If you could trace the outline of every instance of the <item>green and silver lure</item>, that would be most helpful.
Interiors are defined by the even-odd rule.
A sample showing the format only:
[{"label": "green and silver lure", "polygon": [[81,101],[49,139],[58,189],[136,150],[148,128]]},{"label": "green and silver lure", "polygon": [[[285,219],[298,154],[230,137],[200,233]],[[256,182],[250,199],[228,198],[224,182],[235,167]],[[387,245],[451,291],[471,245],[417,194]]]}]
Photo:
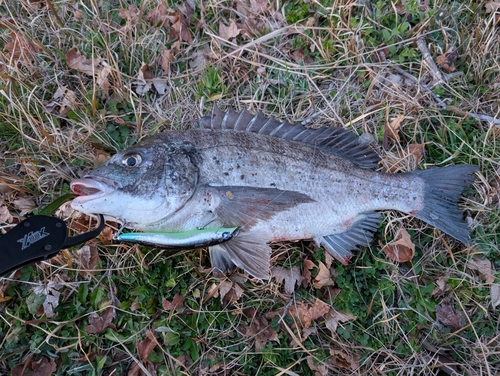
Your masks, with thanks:
[{"label": "green and silver lure", "polygon": [[175,233],[165,232],[139,232],[123,233],[115,236],[115,240],[136,243],[162,248],[173,249],[189,249],[210,246],[222,243],[231,239],[237,233],[238,227],[233,227],[229,228],[209,228]]}]

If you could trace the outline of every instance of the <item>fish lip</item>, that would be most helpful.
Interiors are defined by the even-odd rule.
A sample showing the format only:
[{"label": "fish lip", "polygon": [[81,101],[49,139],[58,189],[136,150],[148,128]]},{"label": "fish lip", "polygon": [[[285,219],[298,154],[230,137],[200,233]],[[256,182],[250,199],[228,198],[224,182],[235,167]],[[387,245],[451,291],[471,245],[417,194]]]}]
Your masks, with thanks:
[{"label": "fish lip", "polygon": [[107,178],[87,175],[82,178],[73,180],[70,184],[71,191],[79,196],[73,200],[77,204],[82,204],[109,195],[121,186],[119,183]]}]

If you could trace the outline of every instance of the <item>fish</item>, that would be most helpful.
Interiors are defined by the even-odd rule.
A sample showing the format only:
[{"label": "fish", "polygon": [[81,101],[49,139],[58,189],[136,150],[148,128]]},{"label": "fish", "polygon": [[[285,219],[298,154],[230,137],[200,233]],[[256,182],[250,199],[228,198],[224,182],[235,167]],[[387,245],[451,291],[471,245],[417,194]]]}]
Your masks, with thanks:
[{"label": "fish", "polygon": [[200,248],[218,244],[229,240],[237,234],[238,227],[230,228],[210,228],[180,232],[169,233],[163,232],[136,232],[122,233],[115,236],[114,240],[136,243],[169,249],[187,249]]},{"label": "fish", "polygon": [[238,228],[237,234],[228,240],[209,247],[212,269],[224,271],[237,266],[261,281],[270,278],[271,243],[311,239],[345,265],[353,255],[353,251],[370,244],[381,219],[380,210],[397,210],[424,221],[466,245],[470,244],[470,235],[458,203],[464,189],[473,182],[478,165],[460,164],[393,174],[376,171],[381,159],[367,139],[341,127],[307,128],[246,111],[223,111],[215,106],[210,115],[200,118],[190,129],[164,131],[114,155],[102,165],[70,183],[71,190],[78,195],[70,204],[74,209],[89,214],[98,213],[121,220],[132,230],[147,232],[180,232],[211,228]]}]

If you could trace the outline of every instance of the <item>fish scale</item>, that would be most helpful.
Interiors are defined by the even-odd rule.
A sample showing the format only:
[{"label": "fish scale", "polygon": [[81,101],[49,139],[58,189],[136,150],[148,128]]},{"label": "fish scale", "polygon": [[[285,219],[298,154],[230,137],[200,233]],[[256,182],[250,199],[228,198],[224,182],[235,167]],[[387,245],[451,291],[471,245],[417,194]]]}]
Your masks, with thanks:
[{"label": "fish scale", "polygon": [[229,240],[210,246],[212,266],[220,271],[237,265],[259,279],[269,279],[271,250],[268,243],[286,240],[313,239],[341,262],[346,263],[355,249],[369,244],[380,219],[379,210],[395,209],[410,214],[442,230],[465,244],[469,243],[469,232],[457,204],[462,190],[472,182],[477,166],[460,165],[396,174],[387,174],[374,171],[378,158],[373,149],[350,132],[341,128],[327,128],[311,129],[248,113],[226,112],[214,108],[212,115],[199,119],[197,128],[184,131],[169,131],[161,133],[111,157],[105,164],[71,183],[72,191],[82,194],[72,202],[73,208],[88,213],[100,213],[123,219],[133,229],[151,232],[179,232],[222,227],[238,227],[238,233]]}]

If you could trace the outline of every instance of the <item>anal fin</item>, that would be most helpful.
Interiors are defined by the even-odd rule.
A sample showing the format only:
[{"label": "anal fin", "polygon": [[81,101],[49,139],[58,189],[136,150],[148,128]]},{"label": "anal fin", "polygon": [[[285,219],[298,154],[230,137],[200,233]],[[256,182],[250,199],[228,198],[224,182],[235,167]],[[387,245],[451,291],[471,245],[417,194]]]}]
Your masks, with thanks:
[{"label": "anal fin", "polygon": [[358,246],[368,246],[373,237],[373,233],[377,228],[377,224],[380,218],[380,213],[376,212],[366,212],[358,215],[355,221],[347,231],[340,233],[316,238],[315,241],[325,248],[331,255],[345,265],[353,255],[352,250],[358,249]]},{"label": "anal fin", "polygon": [[271,249],[268,244],[260,239],[258,235],[250,233],[241,232],[237,236],[226,242],[210,247],[210,255],[213,268],[225,271],[234,265],[244,270],[256,278],[263,280],[269,279],[270,275],[270,263]]}]

